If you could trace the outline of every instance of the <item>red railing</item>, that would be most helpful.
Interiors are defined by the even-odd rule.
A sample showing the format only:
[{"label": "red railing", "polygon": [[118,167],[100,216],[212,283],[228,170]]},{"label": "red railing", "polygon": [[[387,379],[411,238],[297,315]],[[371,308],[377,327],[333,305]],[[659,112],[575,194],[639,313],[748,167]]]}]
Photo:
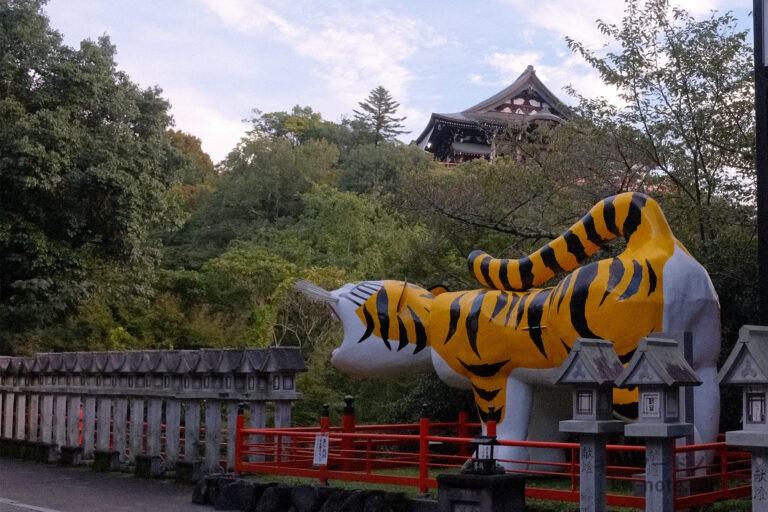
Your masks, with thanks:
[{"label": "red railing", "polygon": [[[361,482],[417,487],[422,494],[437,487],[436,475],[443,472],[456,472],[467,460],[473,433],[479,433],[479,424],[468,423],[465,416],[458,421],[450,423],[434,423],[423,417],[418,424],[374,425],[358,425],[348,422],[342,427],[332,427],[327,418],[323,418],[319,427],[274,429],[245,429],[243,417],[238,418],[235,460],[235,472],[298,476],[316,479],[323,483],[333,480]],[[713,451],[713,457],[698,457],[712,462],[698,467],[675,467],[673,486],[676,491],[676,507],[681,508],[706,504],[721,500],[750,496],[750,453],[731,450],[723,442],[704,445],[695,445],[677,448],[677,459],[683,460],[686,453]],[[514,470],[527,476],[526,497],[573,502],[579,502],[579,443],[529,442],[500,441],[500,445],[564,450],[566,461],[558,463],[500,459],[500,463],[527,468]],[[607,445],[607,505],[644,508],[644,446]],[[318,435],[328,436],[327,464],[313,465],[315,440]],[[488,429],[492,435],[494,425],[490,424]]]}]

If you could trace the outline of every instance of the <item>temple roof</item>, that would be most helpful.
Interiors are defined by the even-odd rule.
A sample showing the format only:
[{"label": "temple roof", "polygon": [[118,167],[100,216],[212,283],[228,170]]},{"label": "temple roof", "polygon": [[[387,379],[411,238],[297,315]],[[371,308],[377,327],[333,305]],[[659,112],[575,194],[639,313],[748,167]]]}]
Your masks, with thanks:
[{"label": "temple roof", "polygon": [[538,120],[561,122],[569,117],[567,110],[562,103],[537,77],[534,68],[529,65],[526,69],[511,85],[489,98],[458,113],[433,113],[428,124],[416,140],[416,144],[424,148],[431,137],[436,124],[473,127],[492,126],[503,128],[511,124],[522,124]]}]

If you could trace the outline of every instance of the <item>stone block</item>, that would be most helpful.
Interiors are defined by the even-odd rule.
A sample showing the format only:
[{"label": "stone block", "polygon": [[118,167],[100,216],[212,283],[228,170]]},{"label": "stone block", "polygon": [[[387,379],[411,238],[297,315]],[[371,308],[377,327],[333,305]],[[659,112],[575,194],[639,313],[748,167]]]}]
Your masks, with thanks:
[{"label": "stone block", "polygon": [[227,510],[250,511],[255,509],[260,493],[255,482],[241,479],[237,479],[224,485],[221,488],[216,500],[213,504],[216,510]]},{"label": "stone block", "polygon": [[25,447],[24,458],[37,462],[47,463],[57,461],[58,453],[58,446],[49,443],[37,442],[31,442]]},{"label": "stone block", "polygon": [[301,485],[296,485],[291,490],[291,501],[297,512],[318,512],[324,503],[333,492],[331,488],[323,486]]},{"label": "stone block", "polygon": [[198,482],[202,479],[204,474],[201,462],[191,462],[181,461],[176,463],[174,474],[174,480],[179,483],[184,483],[189,484]]},{"label": "stone block", "polygon": [[291,487],[284,485],[273,485],[264,490],[255,508],[255,512],[283,512],[291,506]]},{"label": "stone block", "polygon": [[157,478],[163,474],[163,468],[162,459],[158,456],[138,455],[135,459],[135,476],[142,478]]},{"label": "stone block", "polygon": [[100,451],[98,450],[94,452],[94,459],[91,467],[93,471],[100,472],[105,472],[118,471],[120,468],[120,455],[118,451]]},{"label": "stone block", "polygon": [[488,475],[458,474],[443,474],[438,476],[438,511],[452,511],[463,507],[468,510],[477,510],[483,512],[522,512],[525,507],[525,477],[521,475],[508,474]]},{"label": "stone block", "polygon": [[83,464],[83,449],[80,447],[64,446],[60,448],[58,463],[64,466],[77,466]]}]

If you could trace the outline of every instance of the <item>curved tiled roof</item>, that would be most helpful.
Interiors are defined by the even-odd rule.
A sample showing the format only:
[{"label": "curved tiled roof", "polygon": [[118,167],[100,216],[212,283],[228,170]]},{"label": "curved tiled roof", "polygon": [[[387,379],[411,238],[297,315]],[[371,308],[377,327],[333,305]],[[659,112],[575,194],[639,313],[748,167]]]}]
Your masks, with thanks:
[{"label": "curved tiled roof", "polygon": [[22,357],[0,356],[0,374],[38,373],[42,374],[57,373],[169,373],[173,374],[198,373],[237,373],[294,371],[305,371],[306,367],[299,350],[292,348],[271,348],[267,349],[214,349],[168,351],[164,350],[97,352],[40,353],[33,357]]},{"label": "curved tiled roof", "polygon": [[484,125],[501,128],[511,125],[521,125],[536,121],[544,121],[562,122],[570,117],[569,111],[555,95],[538,79],[532,66],[528,66],[526,70],[509,86],[487,99],[460,112],[450,113],[433,113],[427,125],[415,141],[423,149],[432,136],[436,124],[478,128]]}]

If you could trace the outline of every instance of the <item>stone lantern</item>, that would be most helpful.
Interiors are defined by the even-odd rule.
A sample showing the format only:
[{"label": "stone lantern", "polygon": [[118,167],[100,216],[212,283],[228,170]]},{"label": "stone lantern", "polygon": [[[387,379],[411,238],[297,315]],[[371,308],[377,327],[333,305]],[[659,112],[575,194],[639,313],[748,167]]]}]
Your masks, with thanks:
[{"label": "stone lantern", "polygon": [[612,400],[614,381],[624,369],[613,348],[612,342],[594,339],[577,339],[567,359],[560,367],[555,383],[573,386],[573,420],[560,421],[560,431],[580,434],[580,509],[600,512],[604,511],[606,506],[605,494],[606,452],[606,434],[620,432],[625,423],[612,419]]},{"label": "stone lantern", "polygon": [[675,438],[687,436],[693,434],[693,424],[681,422],[680,387],[702,384],[700,379],[685,359],[676,341],[667,339],[643,338],[628,365],[616,380],[616,387],[639,387],[638,422],[624,426],[625,436],[646,438],[646,510],[657,512],[674,511],[673,463]]},{"label": "stone lantern", "polygon": [[742,430],[726,432],[726,443],[747,449],[752,452],[752,509],[762,511],[768,508],[768,437],[768,418],[766,414],[766,400],[768,392],[768,327],[745,325],[740,329],[738,341],[718,374],[718,383],[723,384],[741,386],[743,402]]}]

